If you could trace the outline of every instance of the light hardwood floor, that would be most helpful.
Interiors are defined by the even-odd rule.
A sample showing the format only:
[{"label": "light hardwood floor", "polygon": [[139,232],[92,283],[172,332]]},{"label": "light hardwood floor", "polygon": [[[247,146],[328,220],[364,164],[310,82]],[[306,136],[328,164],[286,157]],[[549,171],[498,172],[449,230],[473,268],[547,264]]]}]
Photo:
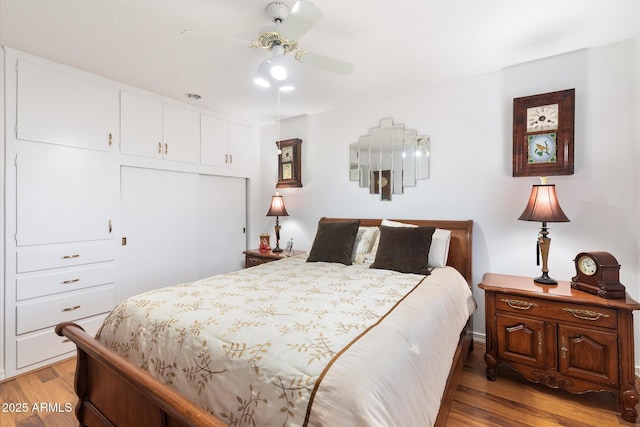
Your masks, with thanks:
[{"label": "light hardwood floor", "polygon": [[[609,393],[594,393],[578,396],[559,390],[552,390],[540,385],[532,384],[520,378],[516,373],[503,369],[499,370],[497,381],[491,382],[485,379],[484,345],[476,343],[467,363],[455,394],[447,425],[452,427],[467,426],[561,426],[581,427],[594,426],[602,427],[632,425],[621,419],[617,409],[617,399]],[[34,426],[56,427],[77,426],[73,411],[65,412],[69,405],[75,407],[76,399],[73,389],[73,372],[76,360],[71,359],[0,384],[0,400],[2,404],[17,403],[26,403],[28,411],[24,412],[0,412],[0,427],[30,427]],[[42,403],[50,407],[44,411],[33,411],[34,403],[39,408]]]}]

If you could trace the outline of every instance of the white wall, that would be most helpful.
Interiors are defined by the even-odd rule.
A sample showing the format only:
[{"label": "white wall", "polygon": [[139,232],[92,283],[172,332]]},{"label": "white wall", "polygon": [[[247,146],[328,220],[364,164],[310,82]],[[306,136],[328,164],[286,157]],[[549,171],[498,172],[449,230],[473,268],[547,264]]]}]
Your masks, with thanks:
[{"label": "white wall", "polygon": [[[638,67],[634,68],[634,58],[640,56],[636,39],[523,64],[450,84],[410,97],[283,121],[280,126],[281,139],[296,137],[303,138],[303,188],[281,190],[290,216],[282,220],[282,240],[293,238],[297,249],[310,249],[320,216],[449,219],[474,219],[473,282],[478,283],[486,271],[535,277],[541,273],[535,262],[535,247],[539,224],[517,220],[527,202],[531,187],[538,178],[512,178],[512,98],[571,88],[576,88],[575,175],[550,177],[549,183],[555,183],[561,206],[572,222],[551,224],[550,276],[567,281],[575,273],[573,259],[578,252],[585,250],[602,250],[611,252],[621,264],[621,280],[633,298],[640,299],[639,271],[640,255],[638,251],[639,187],[638,113],[634,113],[634,98],[640,98],[633,88],[638,82]],[[431,176],[389,202],[384,202],[349,180],[349,145],[388,117],[431,137]],[[265,213],[277,179],[275,143],[278,133],[277,125],[263,127],[261,147],[261,198]],[[474,319],[476,333],[484,334],[484,296],[477,288],[473,290],[480,307]],[[263,217],[264,231],[272,230],[272,219]]]}]

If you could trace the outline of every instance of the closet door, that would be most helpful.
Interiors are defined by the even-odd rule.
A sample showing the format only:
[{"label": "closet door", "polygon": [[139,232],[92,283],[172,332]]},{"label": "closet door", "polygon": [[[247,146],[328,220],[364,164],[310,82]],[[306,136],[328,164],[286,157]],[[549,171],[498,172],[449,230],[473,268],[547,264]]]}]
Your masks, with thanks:
[{"label": "closet door", "polygon": [[126,245],[121,246],[121,278],[117,295],[118,301],[130,296],[153,289],[194,280],[198,278],[198,196],[199,174],[129,167],[121,167],[121,210],[122,236],[126,238]]},{"label": "closet door", "polygon": [[246,250],[246,179],[206,175],[200,175],[199,238],[199,272],[201,277],[206,277],[217,274],[238,270],[244,267],[244,258],[242,251]]}]

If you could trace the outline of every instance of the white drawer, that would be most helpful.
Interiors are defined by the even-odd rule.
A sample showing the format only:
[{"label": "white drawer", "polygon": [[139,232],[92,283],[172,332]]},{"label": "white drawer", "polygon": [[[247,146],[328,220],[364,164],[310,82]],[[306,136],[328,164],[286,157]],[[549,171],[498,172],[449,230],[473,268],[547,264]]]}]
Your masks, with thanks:
[{"label": "white drawer", "polygon": [[17,253],[17,273],[29,272],[47,269],[73,266],[114,260],[114,239],[104,240],[64,245],[49,245],[25,247],[18,248]]},{"label": "white drawer", "polygon": [[16,333],[21,334],[56,325],[61,322],[76,320],[107,312],[113,309],[115,305],[115,286],[105,286],[86,291],[81,291],[63,294],[65,296],[43,298],[33,302],[19,303],[16,308]]},{"label": "white drawer", "polygon": [[[17,369],[19,369],[48,359],[66,354],[73,355],[76,349],[76,345],[65,337],[58,336],[55,332],[55,328],[48,328],[48,329],[17,338],[16,343],[16,357]],[[101,325],[107,314],[104,314],[99,316],[75,322],[91,335],[94,336]]]},{"label": "white drawer", "polygon": [[114,283],[116,278],[116,269],[114,263],[100,263],[90,265],[36,273],[32,273],[27,275],[23,275],[16,280],[16,297],[17,301],[33,298],[82,289],[95,286]]}]

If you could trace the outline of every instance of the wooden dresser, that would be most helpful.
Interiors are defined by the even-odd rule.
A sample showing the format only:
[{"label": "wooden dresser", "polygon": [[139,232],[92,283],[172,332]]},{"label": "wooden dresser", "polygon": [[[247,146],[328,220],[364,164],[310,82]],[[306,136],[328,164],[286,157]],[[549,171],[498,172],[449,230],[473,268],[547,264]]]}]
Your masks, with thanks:
[{"label": "wooden dresser", "polygon": [[638,402],[638,393],[635,387],[634,354],[633,310],[640,310],[640,305],[627,295],[625,299],[606,299],[572,288],[568,281],[560,281],[557,286],[541,285],[534,282],[532,278],[486,273],[478,286],[485,291],[486,339],[486,349],[487,379],[496,381],[497,365],[506,365],[521,373],[527,380],[574,393],[582,393],[590,391],[609,391],[618,396],[622,416],[626,421],[635,422],[637,415],[635,406]]}]

